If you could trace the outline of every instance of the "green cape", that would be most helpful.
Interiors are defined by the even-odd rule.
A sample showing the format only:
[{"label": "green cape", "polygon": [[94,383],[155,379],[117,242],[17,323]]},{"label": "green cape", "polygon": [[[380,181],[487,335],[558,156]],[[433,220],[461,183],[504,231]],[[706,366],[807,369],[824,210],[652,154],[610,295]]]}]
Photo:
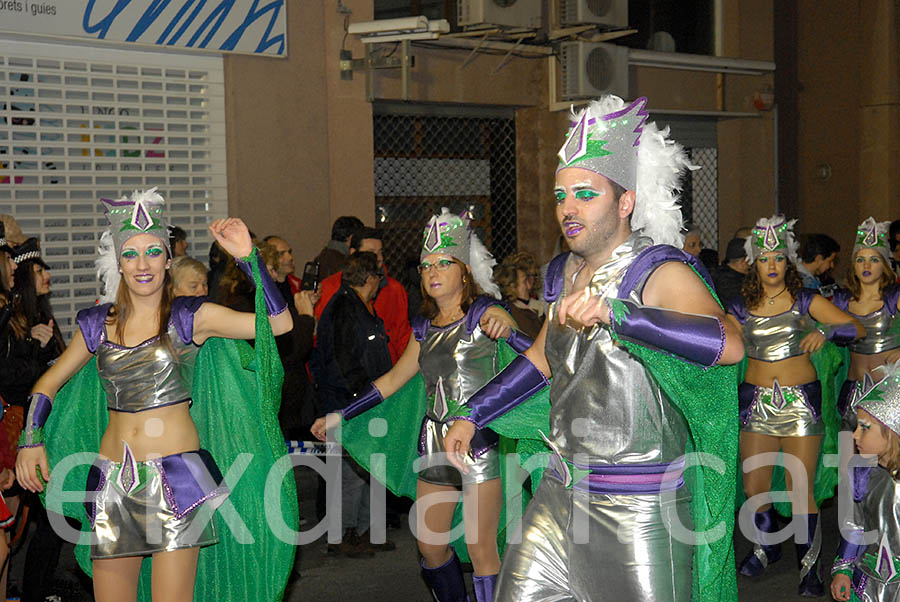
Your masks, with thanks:
[{"label": "green cape", "polygon": [[[256,291],[256,349],[244,341],[208,339],[198,352],[194,373],[192,414],[202,446],[211,452],[232,491],[227,503],[213,515],[220,543],[200,549],[194,600],[208,602],[255,600],[267,602],[281,600],[294,559],[296,537],[288,529],[296,531],[299,523],[295,481],[277,418],[283,372],[266,312],[257,263],[252,260]],[[95,357],[59,391],[44,430],[51,471],[65,468],[58,463],[78,460],[82,463],[66,472],[65,479],[51,479],[45,491],[47,508],[81,521],[83,533],[91,528],[82,500],[88,469],[96,456],[108,419],[105,394],[97,372]],[[150,559],[144,559],[139,587],[139,600],[150,600]],[[77,545],[75,555],[86,574],[92,575],[89,545]],[[240,527],[228,507],[229,501],[245,526]],[[277,522],[282,526],[279,533],[284,542],[273,531]],[[277,517],[270,529],[267,515]],[[266,479],[277,460],[270,483]],[[224,510],[230,515],[227,521],[222,516]]]}]

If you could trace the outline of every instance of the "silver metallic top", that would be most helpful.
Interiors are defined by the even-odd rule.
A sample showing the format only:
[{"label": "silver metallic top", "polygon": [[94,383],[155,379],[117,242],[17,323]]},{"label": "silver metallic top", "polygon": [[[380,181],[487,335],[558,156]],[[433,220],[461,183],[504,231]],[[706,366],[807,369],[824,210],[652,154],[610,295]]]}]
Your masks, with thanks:
[{"label": "silver metallic top", "polygon": [[[874,467],[869,470],[866,493],[862,499],[854,503],[852,515],[846,518],[842,526],[845,533],[872,531],[869,536],[870,539],[861,558],[857,558],[854,564],[870,578],[884,583],[896,574],[896,560],[900,555],[900,517],[897,512],[900,507],[900,483],[894,480],[886,470],[880,467]],[[875,570],[869,563],[864,560],[870,554],[874,557]],[[896,599],[890,595],[889,600]]]},{"label": "silver metallic top", "polygon": [[814,329],[814,322],[801,310],[799,301],[795,301],[792,307],[783,313],[772,316],[758,316],[750,313],[743,325],[743,334],[746,354],[750,358],[762,361],[773,362],[804,354],[800,344],[804,337]]},{"label": "silver metallic top", "polygon": [[[580,463],[602,464],[671,462],[684,454],[688,428],[683,418],[639,361],[613,342],[609,326],[600,323],[588,329],[577,330],[571,326],[558,326],[558,301],[550,305],[545,353],[553,372],[551,390],[550,439],[564,457]],[[605,290],[614,297],[626,270],[640,251],[652,244],[650,239],[633,234],[627,241],[615,249],[609,259],[591,278],[592,293]],[[628,297],[639,304],[648,272]],[[572,292],[570,280],[565,285],[561,298]]]},{"label": "silver metallic top", "polygon": [[429,326],[420,344],[419,363],[429,399],[434,399],[426,414],[430,418],[441,422],[452,409],[463,404],[498,372],[497,343],[488,338],[478,326],[470,335],[466,327],[466,318],[445,327]]},{"label": "silver metallic top", "polygon": [[96,353],[99,375],[107,396],[107,405],[110,410],[130,412],[137,412],[189,400],[192,394],[193,370],[198,348],[192,344],[184,344],[171,322],[167,333],[170,345],[164,344],[159,337],[154,337],[135,347],[125,347],[109,342],[104,328]]},{"label": "silver metallic top", "polygon": [[874,354],[900,347],[900,316],[891,314],[885,304],[880,309],[865,316],[850,313],[859,320],[866,330],[865,336],[852,342],[847,345],[852,352],[863,354]]}]

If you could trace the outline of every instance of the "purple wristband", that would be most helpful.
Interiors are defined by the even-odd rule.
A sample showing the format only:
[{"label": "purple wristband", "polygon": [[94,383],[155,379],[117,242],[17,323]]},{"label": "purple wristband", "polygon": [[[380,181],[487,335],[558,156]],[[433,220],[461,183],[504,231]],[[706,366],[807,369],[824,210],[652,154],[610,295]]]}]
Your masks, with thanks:
[{"label": "purple wristband", "polygon": [[480,430],[493,420],[514,408],[549,384],[543,373],[524,355],[518,355],[509,365],[468,399],[464,407],[470,411],[467,415],[455,417],[452,420],[461,419],[474,423]]},{"label": "purple wristband", "polygon": [[626,299],[614,299],[611,304],[622,304],[622,311],[610,310],[611,324],[616,334],[622,338],[634,341],[652,348],[671,353],[702,366],[713,366],[720,360],[726,341],[723,323],[717,317],[685,313],[673,310],[641,305]]},{"label": "purple wristband", "polygon": [[347,406],[339,411],[345,420],[349,420],[379,404],[383,401],[383,397],[380,391],[375,387],[374,383],[370,383],[368,387],[361,392],[355,395],[355,399]]},{"label": "purple wristband", "polygon": [[518,353],[522,353],[532,346],[534,341],[531,337],[517,330],[512,330],[509,336],[506,340],[508,345],[515,351]]},{"label": "purple wristband", "polygon": [[255,247],[247,259],[236,258],[235,261],[240,270],[246,274],[255,285],[252,269],[250,263],[255,255],[259,270],[263,289],[266,308],[268,316],[272,317],[280,314],[288,308],[287,303],[277,286],[271,277],[261,255]]},{"label": "purple wristband", "polygon": [[831,341],[837,344],[847,344],[857,339],[857,331],[854,323],[844,323],[842,324],[837,324],[823,325],[819,326],[817,330],[823,334],[827,340]]},{"label": "purple wristband", "polygon": [[33,447],[41,444],[41,441],[36,441],[36,434],[45,424],[52,408],[52,401],[48,396],[42,393],[31,393],[29,396],[29,406],[28,413],[25,420],[25,426],[20,437],[19,447]]}]

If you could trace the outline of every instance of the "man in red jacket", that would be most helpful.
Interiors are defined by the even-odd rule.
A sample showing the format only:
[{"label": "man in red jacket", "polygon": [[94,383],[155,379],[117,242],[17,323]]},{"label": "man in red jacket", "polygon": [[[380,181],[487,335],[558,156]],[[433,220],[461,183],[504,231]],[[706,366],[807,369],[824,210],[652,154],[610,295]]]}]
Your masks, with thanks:
[{"label": "man in red jacket", "polygon": [[[379,269],[382,273],[381,283],[373,304],[374,313],[384,321],[392,363],[396,363],[406,347],[411,330],[408,318],[408,298],[404,287],[396,280],[387,275],[383,262],[381,232],[372,228],[363,228],[351,236],[350,245],[350,253],[371,252],[377,256]],[[318,320],[332,296],[341,287],[341,271],[323,279],[320,285],[321,296],[315,307],[315,315]]]}]

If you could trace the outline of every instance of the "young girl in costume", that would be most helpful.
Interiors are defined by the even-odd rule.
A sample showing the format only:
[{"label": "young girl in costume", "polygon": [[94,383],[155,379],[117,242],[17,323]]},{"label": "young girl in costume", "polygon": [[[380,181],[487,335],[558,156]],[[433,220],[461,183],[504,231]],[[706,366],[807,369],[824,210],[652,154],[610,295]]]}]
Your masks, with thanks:
[{"label": "young girl in costume", "polygon": [[859,320],[866,329],[866,336],[848,344],[850,355],[850,364],[848,378],[843,385],[838,402],[844,430],[855,430],[856,416],[852,403],[859,398],[865,379],[873,377],[873,372],[879,365],[900,361],[900,319],[897,314],[900,300],[900,285],[895,284],[896,277],[891,268],[891,254],[886,238],[889,222],[876,223],[874,218],[870,217],[858,226],[847,288],[838,290],[834,298],[835,305]]},{"label": "young girl in costume", "polygon": [[855,467],[852,478],[853,508],[846,516],[840,517],[841,543],[832,571],[831,594],[836,601],[890,602],[900,599],[900,525],[896,510],[900,500],[900,397],[900,362],[880,365],[873,370],[874,375],[882,377],[878,383],[862,393],[855,407],[857,423],[853,436],[860,455],[877,458],[877,466]]},{"label": "young girl in costume", "polygon": [[[325,431],[340,425],[340,418],[351,420],[395,393],[419,372],[424,376],[427,398],[426,412],[421,424],[418,452],[422,459],[416,490],[416,499],[434,494],[451,495],[454,500],[428,504],[427,510],[418,512],[418,546],[422,556],[422,573],[439,602],[467,600],[460,562],[445,537],[438,541],[423,535],[423,531],[441,536],[450,530],[457,504],[455,493],[463,488],[464,521],[469,533],[473,528],[479,537],[466,545],[474,568],[474,581],[477,601],[486,602],[493,600],[493,589],[500,562],[497,545],[497,535],[502,503],[498,437],[489,431],[467,460],[469,474],[462,475],[443,459],[443,437],[451,424],[445,419],[499,371],[496,337],[506,335],[515,324],[504,312],[493,309],[494,299],[477,295],[478,287],[499,297],[499,292],[490,279],[492,259],[470,227],[468,218],[452,215],[445,207],[442,214],[433,216],[426,227],[424,245],[420,255],[424,314],[413,320],[413,334],[402,356],[389,372],[375,381],[369,390],[339,414],[330,414],[315,423],[312,430],[320,439],[325,440]],[[471,523],[476,510],[478,523]]]},{"label": "young girl in costume", "polygon": [[[744,381],[738,388],[741,427],[740,452],[742,462],[761,453],[781,451],[800,460],[807,473],[807,496],[798,496],[791,487],[790,472],[784,471],[795,519],[805,521],[806,542],[796,544],[801,580],[798,593],[805,596],[821,596],[825,588],[818,573],[818,550],[821,537],[813,485],[825,426],[822,417],[822,388],[809,355],[822,347],[826,341],[848,342],[866,334],[859,323],[811,289],[804,289],[797,268],[796,244],[793,234],[794,220],[786,221],[783,216],[759,219],[745,247],[751,269],[744,282],[743,295],[730,303],[729,318],[742,327],[748,364]],[[757,543],[738,568],[746,576],[761,576],[768,564],[781,558],[781,546]],[[755,468],[743,476],[744,493],[749,497],[768,492],[771,487],[773,465]],[[755,513],[754,523],[762,533],[778,531],[775,509],[770,507]],[[814,321],[824,325],[817,330]]]},{"label": "young girl in costume", "polygon": [[[99,455],[88,475],[88,513],[92,522],[91,549],[95,598],[100,602],[136,600],[142,557],[152,556],[152,598],[162,600],[193,600],[199,548],[218,542],[213,523],[194,524],[202,504],[220,505],[229,493],[211,454],[203,449],[190,411],[194,363],[198,347],[212,337],[248,339],[256,336],[256,315],[237,312],[196,297],[173,297],[168,269],[171,263],[168,232],[162,214],[163,198],[153,189],[116,201],[102,200],[111,229],[101,239],[100,269],[108,296],[115,300],[78,312],[78,328],[67,350],[34,386],[17,461],[17,475],[24,488],[41,492],[50,476],[42,432],[58,390],[96,354],[99,376],[107,395],[108,425],[100,442]],[[215,220],[209,228],[218,243],[236,258],[244,258],[240,267],[249,273],[256,254],[246,226],[237,218]],[[271,329],[276,335],[288,331],[293,322],[263,265],[260,271]],[[51,449],[62,441],[45,441]]]}]

